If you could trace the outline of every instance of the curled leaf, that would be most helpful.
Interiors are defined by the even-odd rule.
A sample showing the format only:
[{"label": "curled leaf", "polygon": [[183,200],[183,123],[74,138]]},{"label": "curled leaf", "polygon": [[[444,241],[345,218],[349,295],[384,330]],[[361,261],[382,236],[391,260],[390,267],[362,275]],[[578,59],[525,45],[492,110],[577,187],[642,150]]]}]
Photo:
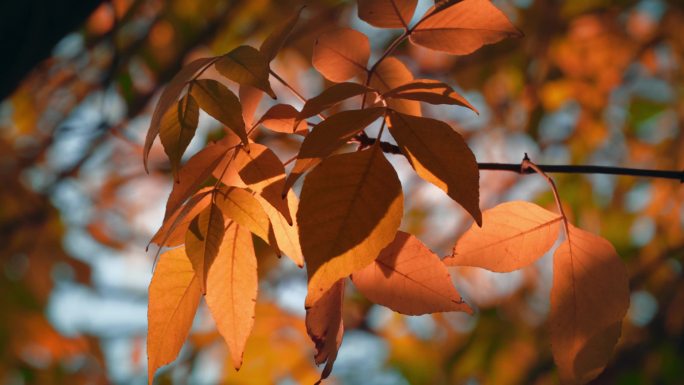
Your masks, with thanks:
[{"label": "curled leaf", "polygon": [[180,162],[183,155],[195,134],[197,128],[199,116],[199,108],[195,99],[190,95],[186,95],[174,106],[167,111],[164,115],[161,122],[159,135],[166,154],[169,158],[174,176],[178,182],[179,179],[178,171],[180,168]]},{"label": "curled leaf", "polygon": [[397,87],[385,93],[382,97],[389,98],[404,99],[420,101],[432,104],[436,104],[459,105],[470,109],[477,113],[479,112],[462,96],[453,90],[453,88],[447,84],[442,82],[428,79],[419,79]]},{"label": "curled leaf", "polygon": [[305,321],[308,334],[316,346],[315,362],[318,365],[326,363],[321,375],[321,380],[326,378],[330,375],[342,341],[344,330],[342,315],[342,307],[344,295],[345,283],[344,279],[340,279],[334,284],[316,301],[312,303],[309,300],[305,301],[312,304],[306,308],[306,317]]}]

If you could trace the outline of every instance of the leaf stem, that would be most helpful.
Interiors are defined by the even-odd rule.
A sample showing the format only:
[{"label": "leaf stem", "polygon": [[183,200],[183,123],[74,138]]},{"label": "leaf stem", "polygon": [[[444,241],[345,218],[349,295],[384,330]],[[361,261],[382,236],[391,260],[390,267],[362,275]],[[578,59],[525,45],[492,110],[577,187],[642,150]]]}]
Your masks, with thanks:
[{"label": "leaf stem", "polygon": [[553,193],[559,212],[563,219],[564,226],[567,239],[571,238],[570,237],[568,222],[567,217],[564,211],[557,188],[553,179],[546,174],[545,172],[529,159],[529,158],[526,152],[520,166],[521,171],[530,169],[534,171],[541,176],[545,178],[551,189]]}]

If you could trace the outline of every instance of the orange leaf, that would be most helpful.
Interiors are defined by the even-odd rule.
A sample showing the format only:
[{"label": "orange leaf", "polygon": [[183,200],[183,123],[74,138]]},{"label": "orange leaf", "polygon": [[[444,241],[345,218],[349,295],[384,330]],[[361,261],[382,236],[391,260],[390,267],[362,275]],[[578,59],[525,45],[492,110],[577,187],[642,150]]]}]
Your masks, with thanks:
[{"label": "orange leaf", "polygon": [[284,216],[259,196],[255,197],[262,202],[262,206],[264,210],[270,218],[273,233],[277,242],[278,248],[296,264],[300,267],[304,267],[304,261],[299,240],[299,229],[296,215],[299,205],[299,201],[294,192],[290,191],[287,196],[288,204],[293,221],[292,225],[288,224]]},{"label": "orange leaf", "polygon": [[289,134],[295,133],[304,136],[308,134],[308,127],[306,121],[298,121],[299,111],[290,105],[284,104],[276,104],[269,109],[261,118],[258,122],[268,129],[272,131]]},{"label": "orange leaf", "polygon": [[242,110],[243,120],[246,127],[252,127],[255,113],[263,97],[263,92],[257,88],[246,85],[240,85],[239,90],[239,99],[242,106]]},{"label": "orange leaf", "polygon": [[439,257],[431,251],[416,238],[410,234],[401,231],[396,234],[395,239],[381,252],[375,262],[356,272],[352,276],[352,280],[361,293],[373,302],[387,307],[397,312],[409,315],[418,315],[437,312],[462,311],[472,314],[472,310],[463,300],[452,284],[450,275]]},{"label": "orange leaf", "polygon": [[[331,372],[339,350],[342,341],[344,330],[342,315],[342,307],[344,295],[345,283],[344,279],[340,279],[329,288],[321,297],[306,308],[306,317],[305,321],[308,334],[316,346],[315,363],[318,365],[326,363],[321,375],[321,380],[327,378]],[[307,299],[307,303],[311,302]]]},{"label": "orange leaf", "polygon": [[190,330],[201,297],[199,281],[196,277],[191,264],[185,255],[185,251],[183,247],[170,250],[161,255],[149,287],[147,348],[148,362],[148,383],[152,384],[155,372],[158,368],[171,362],[176,358]]},{"label": "orange leaf", "polygon": [[460,105],[468,108],[478,113],[478,112],[465,98],[456,92],[448,84],[438,81],[427,79],[419,79],[397,87],[385,93],[382,97],[391,98],[406,99],[420,101],[435,104]]},{"label": "orange leaf", "polygon": [[[394,57],[388,57],[378,66],[370,82],[371,87],[383,93],[391,90],[396,87],[410,82],[414,79],[413,75],[403,62]],[[397,99],[387,100],[388,107],[400,112],[411,115],[418,116],[422,116],[420,102]]]},{"label": "orange leaf", "polygon": [[199,192],[189,199],[187,203],[176,210],[164,221],[162,225],[149,242],[162,246],[175,247],[184,243],[186,233],[191,221],[211,202],[211,194],[212,188],[208,187],[199,191]]},{"label": "orange leaf", "polygon": [[367,36],[355,30],[348,28],[342,28],[325,33],[316,40],[313,51],[312,62],[314,67],[327,79],[334,82],[343,82],[355,76],[365,79],[366,73],[366,68],[370,55],[370,43]]},{"label": "orange leaf", "polygon": [[359,18],[376,27],[387,28],[407,28],[413,16],[417,4],[417,0],[358,0],[358,12]]},{"label": "orange leaf", "polygon": [[461,136],[447,124],[438,120],[407,115],[398,112],[390,111],[389,116],[389,128],[391,133],[415,170],[422,178],[432,183],[444,191],[453,199],[464,207],[473,217],[478,225],[482,226],[482,219],[479,207],[479,172],[475,157]]},{"label": "orange leaf", "polygon": [[195,99],[191,95],[187,95],[178,102],[176,106],[172,106],[164,115],[161,122],[159,136],[165,152],[169,158],[174,176],[178,181],[178,171],[180,167],[181,158],[195,134],[197,128],[199,116],[199,107]]},{"label": "orange leaf", "polygon": [[[488,0],[465,0],[439,11],[418,24],[410,35],[410,40],[414,43],[434,50],[446,52],[455,55],[465,55],[473,52],[486,44],[492,44],[509,37],[521,37],[522,33],[511,24],[507,17]],[[434,9],[430,9],[426,14],[430,14]]]},{"label": "orange leaf", "polygon": [[250,46],[239,46],[221,57],[216,61],[215,68],[225,77],[241,85],[247,85],[255,87],[265,92],[274,99],[277,97],[271,88],[269,80],[269,61],[261,52]]},{"label": "orange leaf", "polygon": [[206,302],[215,321],[219,332],[225,340],[229,348],[233,365],[236,369],[240,368],[246,343],[254,324],[255,307],[258,287],[257,262],[251,235],[247,230],[236,223],[232,221],[228,226],[218,251],[218,255],[208,271],[207,282]]},{"label": "orange leaf", "polygon": [[236,95],[224,85],[215,80],[209,79],[201,79],[193,82],[191,94],[197,99],[201,108],[211,116],[226,126],[236,134],[242,141],[245,145],[249,145],[246,133],[242,112],[242,107],[240,102]]},{"label": "orange leaf", "polygon": [[553,245],[558,237],[558,232],[562,217],[531,203],[520,201],[504,203],[483,212],[483,227],[473,226],[456,242],[452,256],[444,259],[444,263],[449,266],[466,266],[479,267],[496,272],[509,272],[520,269],[531,264],[546,253]]},{"label": "orange leaf", "polygon": [[314,127],[310,133],[304,140],[302,144],[294,166],[285,183],[283,195],[287,192],[302,175],[320,163],[322,159],[327,157],[374,121],[384,114],[385,110],[384,106],[359,110],[342,111],[329,117]]},{"label": "orange leaf", "polygon": [[266,58],[269,62],[272,61],[283,46],[297,23],[304,7],[303,6],[283,24],[277,28],[264,40],[259,49],[259,50]]},{"label": "orange leaf", "polygon": [[287,203],[280,194],[284,190],[285,176],[284,165],[268,147],[254,143],[250,146],[251,150],[249,153],[243,150],[239,151],[234,161],[241,179],[252,190],[263,197],[266,201],[280,212],[285,218],[290,225],[292,220]]},{"label": "orange leaf", "polygon": [[325,160],[305,178],[302,190],[300,206],[297,214],[300,230],[300,240],[309,278],[307,301],[314,303],[337,281],[370,264],[394,237],[403,216],[403,197],[398,176],[377,145],[367,150],[334,156]]},{"label": "orange leaf", "polygon": [[629,285],[627,271],[612,245],[603,238],[570,225],[568,238],[559,246],[554,255],[553,286],[551,292],[551,307],[549,317],[549,326],[552,352],[559,371],[561,382],[565,384],[584,384],[595,378],[603,371],[621,334],[621,324],[629,305]]},{"label": "orange leaf", "polygon": [[176,103],[182,91],[185,87],[187,82],[202,68],[210,64],[216,58],[210,57],[208,58],[200,58],[190,63],[184,67],[173,77],[164,90],[161,95],[153,113],[149,129],[145,141],[143,155],[143,161],[146,172],[148,171],[147,164],[149,153],[155,138],[159,135],[160,124],[163,116],[169,109],[172,105]]},{"label": "orange leaf", "polygon": [[299,120],[303,120],[316,115],[332,107],[346,99],[366,93],[373,92],[373,90],[361,84],[345,82],[332,85],[317,96],[307,100],[298,117]]},{"label": "orange leaf", "polygon": [[187,231],[185,241],[186,253],[196,273],[200,283],[202,293],[206,293],[206,288],[207,274],[211,265],[216,257],[224,234],[224,220],[223,215],[220,209],[216,204],[212,203],[193,219]]}]

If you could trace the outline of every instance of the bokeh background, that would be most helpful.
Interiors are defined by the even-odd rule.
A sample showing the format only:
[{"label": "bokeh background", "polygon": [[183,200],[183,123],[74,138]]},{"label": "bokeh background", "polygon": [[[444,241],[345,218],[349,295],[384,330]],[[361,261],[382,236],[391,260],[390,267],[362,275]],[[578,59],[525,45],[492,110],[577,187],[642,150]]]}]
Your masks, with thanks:
[{"label": "bokeh background", "polygon": [[[197,57],[221,54],[243,43],[258,46],[266,35],[304,4],[302,0],[187,0],[27,1],[0,3],[0,247],[0,383],[10,385],[37,384],[145,384],[146,294],[153,266],[154,249],[146,254],[145,245],[160,224],[171,183],[169,167],[160,146],[153,148],[151,175],[142,169],[142,144],[159,91],[184,64]],[[425,107],[425,114],[448,121],[467,137],[480,162],[520,162],[526,151],[536,163],[605,165],[682,170],[684,161],[684,3],[680,0],[495,0],[526,37],[488,46],[467,57],[451,57],[404,43],[396,54],[420,78],[438,78],[458,88],[480,111],[479,116],[466,109]],[[557,384],[545,327],[552,272],[550,254],[528,269],[501,275],[472,268],[452,269],[455,284],[478,311],[474,316],[454,313],[407,318],[370,303],[350,287],[345,304],[346,335],[329,384]],[[595,384],[684,384],[684,283],[682,265],[684,250],[684,190],[677,181],[586,175],[554,175],[568,213],[579,226],[610,239],[627,265],[631,278],[632,302],[614,358]],[[190,337],[177,362],[157,375],[159,384],[311,384],[319,376],[303,323],[306,274],[287,259],[277,260],[262,244],[259,251],[260,289],[256,323],[240,373],[226,365],[226,347],[215,332],[207,311],[201,307]],[[376,58],[399,31],[374,29],[357,18],[355,1],[308,1],[301,22],[272,68],[306,96],[315,96],[327,83],[309,64],[314,37],[336,26],[350,25],[370,36]],[[415,234],[437,253],[446,256],[457,237],[471,225],[466,214],[441,191],[419,180],[403,158],[392,156],[407,196],[403,228]],[[541,177],[485,170],[481,174],[482,208],[513,199],[532,200],[553,210],[553,198]],[[297,151],[297,139],[263,132],[258,138],[286,161]],[[197,151],[222,128],[205,114],[189,152]],[[280,83],[272,82],[280,101],[302,106]],[[420,0],[416,15],[422,14],[433,1]],[[258,111],[265,111],[271,101],[263,101]]]}]

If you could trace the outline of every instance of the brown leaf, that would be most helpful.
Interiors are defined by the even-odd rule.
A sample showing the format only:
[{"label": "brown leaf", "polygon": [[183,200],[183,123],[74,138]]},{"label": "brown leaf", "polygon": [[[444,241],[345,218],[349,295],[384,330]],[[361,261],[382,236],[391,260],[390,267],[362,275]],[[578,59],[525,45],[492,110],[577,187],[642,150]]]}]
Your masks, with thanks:
[{"label": "brown leaf", "polygon": [[352,280],[361,293],[373,302],[387,307],[397,312],[409,315],[418,315],[437,312],[462,311],[472,314],[472,310],[463,300],[452,284],[451,278],[446,268],[438,256],[431,251],[416,238],[410,234],[401,231],[396,234],[395,239],[383,250],[375,261],[352,275]]},{"label": "brown leaf", "polygon": [[176,210],[164,221],[162,225],[149,242],[154,243],[160,246],[174,247],[183,244],[185,239],[185,235],[192,219],[196,217],[211,201],[211,196],[212,188],[208,187],[201,190],[187,201],[187,203]]},{"label": "brown leaf", "polygon": [[331,372],[339,350],[342,341],[344,330],[342,315],[342,308],[344,295],[345,283],[345,279],[341,279],[334,283],[316,302],[310,302],[307,298],[306,302],[312,304],[306,308],[306,317],[305,321],[308,335],[314,343],[316,348],[315,363],[318,365],[326,363],[321,375],[321,380],[327,378]]},{"label": "brown leaf", "polygon": [[523,201],[513,201],[504,203],[483,212],[483,223],[482,227],[473,226],[459,239],[454,247],[452,256],[444,259],[444,263],[449,266],[464,266],[479,267],[496,272],[509,272],[520,269],[533,263],[550,249],[558,238],[558,233],[562,217],[531,203]]},{"label": "brown leaf", "polygon": [[443,190],[453,199],[466,209],[473,217],[478,225],[482,226],[482,218],[479,206],[479,171],[475,157],[461,136],[447,124],[438,120],[407,115],[398,112],[390,111],[389,115],[389,130],[415,170],[421,177]]},{"label": "brown leaf", "polygon": [[249,145],[242,114],[242,107],[240,101],[234,93],[222,84],[215,80],[209,79],[201,79],[193,82],[191,93],[197,100],[201,108],[211,116],[226,126],[231,130],[242,140],[243,144]]},{"label": "brown leaf", "polygon": [[207,281],[207,290],[205,298],[210,311],[220,333],[228,345],[233,365],[236,370],[240,368],[246,343],[254,324],[255,307],[258,287],[257,262],[251,235],[247,230],[236,223],[232,222],[228,226],[219,248],[217,256],[208,272]]},{"label": "brown leaf", "polygon": [[146,171],[149,171],[147,167],[149,153],[155,138],[159,133],[161,120],[163,116],[169,109],[172,105],[176,103],[182,91],[185,87],[187,82],[202,68],[210,64],[215,58],[209,57],[195,60],[184,67],[176,74],[168,84],[162,93],[156,106],[152,116],[150,126],[145,141],[143,155],[143,162]]},{"label": "brown leaf", "polygon": [[277,28],[264,40],[259,49],[259,50],[266,58],[269,62],[274,59],[287,40],[298,21],[304,6],[303,6],[283,24]]},{"label": "brown leaf", "polygon": [[[387,92],[396,87],[410,82],[414,79],[413,75],[403,62],[394,57],[388,57],[378,66],[370,82],[370,86],[382,93]],[[387,100],[387,106],[395,110],[409,115],[420,116],[422,115],[420,103],[415,101],[397,99]]]},{"label": "brown leaf", "polygon": [[407,28],[413,16],[417,4],[417,0],[358,0],[358,12],[359,18],[376,27],[385,28]]},{"label": "brown leaf", "polygon": [[329,117],[314,127],[310,133],[304,140],[302,144],[294,166],[285,183],[283,195],[287,192],[302,175],[320,163],[323,159],[327,157],[374,121],[384,114],[385,110],[384,106],[359,110],[342,111]]},{"label": "brown leaf", "polygon": [[437,104],[458,105],[469,108],[477,113],[478,112],[465,98],[453,90],[453,88],[447,84],[439,81],[427,79],[419,79],[397,87],[385,93],[382,97],[389,98],[407,99],[425,102],[432,104]]},{"label": "brown leaf", "polygon": [[254,116],[257,109],[263,97],[264,92],[257,88],[246,85],[239,85],[239,99],[242,106],[242,110],[243,120],[245,124],[245,127],[252,127],[254,120]]},{"label": "brown leaf", "polygon": [[177,181],[179,177],[178,173],[182,156],[193,138],[198,125],[199,113],[199,107],[195,99],[191,95],[187,95],[178,102],[176,106],[172,106],[164,115],[161,122],[159,135],[166,154],[169,158],[171,165],[173,174]]},{"label": "brown leaf", "polygon": [[216,196],[216,204],[227,219],[234,221],[242,227],[247,229],[262,239],[274,248],[274,249],[280,255],[277,243],[271,228],[270,219],[262,207],[261,203],[249,192],[240,188],[230,187],[220,189]]},{"label": "brown leaf", "polygon": [[288,205],[293,222],[291,226],[283,215],[260,197],[256,197],[261,203],[264,210],[270,218],[272,229],[279,248],[287,256],[299,267],[304,267],[304,261],[299,240],[299,229],[296,215],[299,205],[299,201],[294,192],[290,191],[287,196]]},{"label": "brown leaf", "polygon": [[241,85],[247,85],[255,87],[265,92],[274,99],[277,97],[271,88],[269,80],[269,61],[263,54],[254,48],[249,46],[239,46],[218,59],[215,65],[216,69],[225,77],[232,80]]},{"label": "brown leaf", "polygon": [[258,122],[271,131],[290,134],[294,133],[304,136],[308,134],[308,127],[306,121],[298,121],[299,111],[290,105],[284,104],[276,104],[269,109],[261,118]]},{"label": "brown leaf", "polygon": [[549,327],[552,351],[555,361],[558,366],[561,382],[565,384],[584,384],[597,377],[605,367],[621,334],[621,324],[629,305],[629,285],[627,271],[612,245],[603,238],[570,225],[569,236],[559,247],[554,254],[553,286],[551,292],[551,307],[549,317]]},{"label": "brown leaf", "polygon": [[332,85],[317,96],[307,100],[298,117],[299,120],[303,120],[316,115],[332,107],[346,99],[366,93],[373,92],[375,91],[361,84],[345,82]]},{"label": "brown leaf", "polygon": [[334,156],[325,160],[306,177],[302,190],[300,206],[297,214],[300,230],[300,242],[306,263],[309,280],[309,304],[314,303],[337,281],[370,264],[394,237],[403,216],[403,197],[399,180],[396,173],[381,151],[377,144],[367,150]]},{"label": "brown leaf", "polygon": [[148,383],[152,384],[155,371],[160,367],[173,361],[179,353],[190,330],[201,296],[199,281],[196,276],[190,263],[185,254],[183,247],[170,250],[161,255],[150,284],[149,289],[147,345],[148,367]]},{"label": "brown leaf", "polygon": [[365,79],[366,73],[366,68],[370,55],[370,43],[367,36],[355,30],[348,28],[342,28],[322,34],[316,41],[313,50],[312,62],[314,67],[327,79],[334,82],[343,82],[353,77],[357,77]]},{"label": "brown leaf", "polygon": [[219,207],[216,204],[212,203],[192,220],[187,232],[185,240],[186,253],[199,280],[202,293],[206,293],[206,288],[207,276],[209,269],[217,255],[222,240],[224,235],[224,220],[223,215]]},{"label": "brown leaf", "polygon": [[[454,5],[448,7],[427,18],[414,29],[410,36],[411,42],[434,50],[446,52],[455,55],[465,55],[473,52],[486,44],[492,44],[509,37],[521,37],[522,33],[511,24],[507,17],[488,0],[465,0]],[[432,13],[431,8],[426,14]]]},{"label": "brown leaf", "polygon": [[236,166],[239,174],[243,182],[253,191],[262,196],[265,200],[282,214],[289,224],[292,224],[292,220],[288,206],[286,201],[281,194],[284,188],[285,178],[285,173],[283,164],[273,152],[267,147],[259,144],[253,143],[249,153],[243,150],[239,151],[235,160]]}]

